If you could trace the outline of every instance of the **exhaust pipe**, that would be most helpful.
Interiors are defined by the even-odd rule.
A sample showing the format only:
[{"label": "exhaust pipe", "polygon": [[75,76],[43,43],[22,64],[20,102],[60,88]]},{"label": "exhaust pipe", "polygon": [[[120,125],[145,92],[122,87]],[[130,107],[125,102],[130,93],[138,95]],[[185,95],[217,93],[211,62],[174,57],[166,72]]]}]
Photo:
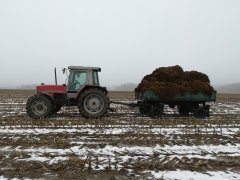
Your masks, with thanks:
[{"label": "exhaust pipe", "polygon": [[55,83],[57,86],[57,78],[56,67],[54,68],[55,78]]}]

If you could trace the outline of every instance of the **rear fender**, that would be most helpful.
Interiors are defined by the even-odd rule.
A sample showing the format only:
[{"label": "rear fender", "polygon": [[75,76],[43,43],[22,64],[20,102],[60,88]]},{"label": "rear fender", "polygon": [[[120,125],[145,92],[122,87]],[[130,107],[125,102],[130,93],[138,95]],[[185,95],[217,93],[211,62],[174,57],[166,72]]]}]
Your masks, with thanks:
[{"label": "rear fender", "polygon": [[106,88],[106,87],[97,86],[91,85],[85,85],[81,87],[78,93],[78,95],[82,93],[84,91],[88,89],[94,88],[95,89],[99,89],[106,93],[107,95],[108,92]]},{"label": "rear fender", "polygon": [[77,95],[78,98],[84,91],[85,91],[89,89],[95,88],[93,89],[99,89],[103,91],[104,93],[108,94],[108,92],[106,88],[106,87],[97,86],[89,85],[85,85],[81,87]]}]

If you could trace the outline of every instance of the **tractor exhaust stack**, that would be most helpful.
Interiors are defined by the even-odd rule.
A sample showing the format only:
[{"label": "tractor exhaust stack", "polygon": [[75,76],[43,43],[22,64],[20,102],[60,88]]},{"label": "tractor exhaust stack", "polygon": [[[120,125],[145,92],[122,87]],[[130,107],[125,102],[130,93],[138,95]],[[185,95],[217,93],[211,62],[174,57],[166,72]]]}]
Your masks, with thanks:
[{"label": "tractor exhaust stack", "polygon": [[55,79],[55,83],[57,86],[57,78],[56,67],[54,69]]}]

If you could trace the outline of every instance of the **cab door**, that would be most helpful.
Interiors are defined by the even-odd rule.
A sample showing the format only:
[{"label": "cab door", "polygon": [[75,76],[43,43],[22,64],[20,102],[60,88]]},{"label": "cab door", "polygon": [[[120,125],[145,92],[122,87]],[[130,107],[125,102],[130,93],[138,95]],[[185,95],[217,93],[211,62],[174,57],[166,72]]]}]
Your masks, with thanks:
[{"label": "cab door", "polygon": [[68,85],[68,91],[75,92],[77,92],[83,85],[88,84],[88,75],[87,71],[73,71],[70,76],[69,78]]},{"label": "cab door", "polygon": [[78,70],[80,71],[70,71],[69,79],[68,80],[67,97],[69,100],[70,98],[70,105],[71,103],[71,102],[76,103],[76,101],[75,101],[77,97],[79,89],[83,86],[83,85],[88,84],[88,72],[86,71],[82,71]]}]

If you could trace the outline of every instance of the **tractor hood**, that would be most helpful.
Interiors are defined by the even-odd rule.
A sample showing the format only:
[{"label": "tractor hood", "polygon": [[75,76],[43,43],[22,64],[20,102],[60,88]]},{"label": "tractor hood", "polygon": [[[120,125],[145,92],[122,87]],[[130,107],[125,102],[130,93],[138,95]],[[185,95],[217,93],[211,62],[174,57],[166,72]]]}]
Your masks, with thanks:
[{"label": "tractor hood", "polygon": [[40,85],[36,87],[37,91],[37,93],[47,93],[49,94],[62,93],[62,94],[66,92],[66,85]]}]

